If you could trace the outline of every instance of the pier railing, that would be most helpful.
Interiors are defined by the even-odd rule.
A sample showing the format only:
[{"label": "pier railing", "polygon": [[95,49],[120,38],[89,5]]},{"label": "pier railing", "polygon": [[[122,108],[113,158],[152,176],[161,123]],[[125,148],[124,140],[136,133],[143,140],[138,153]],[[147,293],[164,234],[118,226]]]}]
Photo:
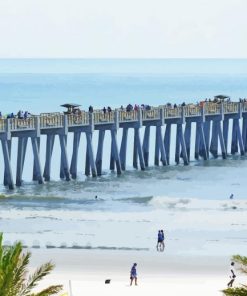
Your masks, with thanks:
[{"label": "pier railing", "polygon": [[[204,108],[204,115],[217,115],[223,113],[225,114],[238,113],[241,107],[243,112],[247,112],[247,102],[227,102],[219,103],[207,102],[199,105],[190,104],[185,106],[179,106],[174,108],[167,106],[151,107],[150,110],[141,110],[141,116],[143,121],[159,120],[161,115],[160,110],[163,109],[164,113],[164,118],[174,118],[202,116],[202,108]],[[46,129],[53,128],[60,128],[64,126],[64,113],[55,112],[51,113],[42,113],[37,116],[32,115],[26,118],[18,118],[0,119],[0,132],[6,132],[7,119],[9,122],[10,131],[27,130],[31,130],[36,128],[36,118],[39,117],[40,128]],[[140,118],[137,110],[126,111],[121,109],[117,109],[110,112],[104,112],[101,110],[95,110],[93,113],[93,124],[111,124],[115,122],[116,110],[118,113],[118,120],[120,123],[129,122],[137,122]],[[77,114],[67,114],[68,127],[77,126],[89,125],[90,112],[81,111]]]},{"label": "pier railing", "polygon": [[209,103],[205,103],[204,105],[205,115],[216,115],[221,113],[221,104],[215,103],[211,103],[211,102]]},{"label": "pier railing", "polygon": [[201,114],[202,107],[200,106],[195,105],[191,104],[189,105],[187,105],[183,107],[184,112],[184,116],[187,117],[200,116]]},{"label": "pier railing", "polygon": [[243,112],[247,112],[247,102],[243,102],[242,105],[242,110]]},{"label": "pier railing", "polygon": [[4,119],[0,119],[0,132],[4,132],[5,130],[5,120]]},{"label": "pier railing", "polygon": [[171,108],[166,106],[163,106],[164,113],[164,117],[167,118],[177,118],[182,116],[182,107]]},{"label": "pier railing", "polygon": [[58,128],[63,126],[63,121],[64,115],[58,112],[53,112],[55,113],[41,113],[40,116],[40,128],[52,128],[56,127]]},{"label": "pier railing", "polygon": [[81,114],[69,114],[67,115],[68,119],[68,125],[69,127],[73,126],[84,125],[88,125],[89,123],[89,114],[86,112],[81,112]]},{"label": "pier railing", "polygon": [[239,108],[239,103],[237,102],[224,102],[223,105],[223,109],[225,114],[232,113],[237,113]]},{"label": "pier railing", "polygon": [[94,113],[93,111],[94,123],[94,124],[98,124],[113,123],[114,121],[114,113],[113,111],[109,112],[105,112],[105,113],[102,111],[95,111]]},{"label": "pier railing", "polygon": [[160,118],[160,108],[156,107],[157,108],[153,108],[150,110],[142,110],[142,119],[145,120],[155,120]]},{"label": "pier railing", "polygon": [[26,118],[10,118],[9,121],[10,125],[10,129],[11,131],[18,130],[24,130],[35,129],[35,117],[33,116]]},{"label": "pier railing", "polygon": [[127,111],[122,110],[118,111],[119,113],[119,122],[124,122],[137,121],[138,119],[138,112],[134,110],[130,111]]}]

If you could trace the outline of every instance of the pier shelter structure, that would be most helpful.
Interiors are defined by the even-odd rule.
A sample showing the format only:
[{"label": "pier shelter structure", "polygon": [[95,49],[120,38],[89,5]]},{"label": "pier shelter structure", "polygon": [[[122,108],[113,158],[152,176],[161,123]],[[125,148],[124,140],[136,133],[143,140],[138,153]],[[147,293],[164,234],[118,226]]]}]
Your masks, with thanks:
[{"label": "pier shelter structure", "polygon": [[[166,106],[153,107],[148,110],[142,109],[128,111],[117,109],[110,112],[105,112],[98,110],[91,112],[84,111],[59,113],[43,113],[37,116],[33,115],[23,119],[17,118],[0,119],[0,134],[4,163],[4,185],[12,189],[16,186],[22,186],[22,176],[28,139],[30,138],[34,157],[33,172],[33,180],[41,184],[51,179],[51,164],[55,137],[58,136],[61,150],[60,178],[68,180],[77,178],[78,157],[81,134],[85,133],[86,137],[85,174],[93,177],[100,176],[102,172],[103,149],[104,145],[105,133],[109,132],[111,139],[110,169],[115,170],[120,176],[126,169],[126,157],[128,141],[128,133],[129,129],[134,129],[133,168],[144,170],[149,166],[150,128],[155,127],[154,156],[154,165],[169,165],[171,154],[175,153],[175,161],[178,165],[181,159],[185,165],[189,165],[191,145],[195,145],[195,159],[202,158],[207,161],[211,155],[217,159],[219,146],[222,158],[226,158],[228,153],[244,155],[247,150],[247,102],[226,102],[222,101],[218,103],[204,102],[199,105],[192,104],[173,108]],[[18,138],[16,177],[14,181],[11,163],[12,138]],[[43,171],[40,159],[40,138],[43,134],[46,138],[46,155]],[[70,164],[67,150],[67,133],[73,133],[73,148]],[[171,129],[173,124],[176,128],[176,138],[175,151],[171,151]],[[98,130],[98,146],[93,148],[92,139],[95,130]],[[196,125],[194,138],[196,143],[191,143],[192,123]],[[117,140],[117,131],[122,128],[122,137],[120,144]],[[229,139],[229,132],[231,132],[231,151],[227,151]],[[141,127],[145,129],[143,139],[141,139],[140,132]],[[232,119],[232,130],[229,131],[229,123]],[[162,126],[165,130],[163,136]]]}]

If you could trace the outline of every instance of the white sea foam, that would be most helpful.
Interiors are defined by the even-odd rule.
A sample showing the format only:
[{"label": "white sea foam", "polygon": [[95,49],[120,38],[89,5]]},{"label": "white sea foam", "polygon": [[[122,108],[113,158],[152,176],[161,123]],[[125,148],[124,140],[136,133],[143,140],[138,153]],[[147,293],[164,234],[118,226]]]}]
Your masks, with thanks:
[{"label": "white sea foam", "polygon": [[157,209],[159,208],[166,209],[177,209],[184,210],[182,209],[191,210],[239,210],[246,211],[247,209],[247,200],[208,200],[192,198],[180,198],[165,196],[155,196],[149,201],[149,205],[150,205]]}]

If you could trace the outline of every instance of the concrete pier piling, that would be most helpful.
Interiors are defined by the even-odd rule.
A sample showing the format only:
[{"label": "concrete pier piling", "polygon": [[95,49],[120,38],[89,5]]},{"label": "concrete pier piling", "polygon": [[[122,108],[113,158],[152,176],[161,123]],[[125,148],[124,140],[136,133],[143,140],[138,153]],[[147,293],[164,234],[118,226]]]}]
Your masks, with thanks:
[{"label": "concrete pier piling", "polygon": [[126,169],[126,161],[127,147],[128,131],[128,127],[124,127],[123,129],[121,145],[120,151],[120,155],[121,167],[124,172]]},{"label": "concrete pier piling", "polygon": [[[34,162],[33,166],[32,179],[41,184],[51,180],[52,155],[54,151],[54,142],[57,135],[61,149],[60,177],[69,181],[71,177],[77,179],[78,162],[80,141],[82,132],[86,137],[85,170],[85,175],[94,177],[102,175],[103,152],[106,131],[108,130],[111,138],[110,157],[110,169],[120,175],[127,167],[126,159],[129,129],[133,129],[133,168],[144,170],[150,165],[150,160],[151,132],[151,127],[155,128],[154,155],[154,165],[169,165],[171,152],[171,139],[174,135],[172,126],[176,127],[175,163],[179,164],[182,158],[184,165],[188,165],[191,157],[191,151],[192,139],[195,139],[195,159],[201,158],[207,161],[210,157],[209,152],[216,158],[220,154],[224,160],[227,156],[227,148],[231,146],[231,154],[237,154],[244,155],[247,150],[247,102],[222,102],[220,103],[205,103],[201,105],[195,105],[179,106],[174,108],[162,106],[145,109],[129,110],[118,110],[103,112],[99,110],[77,114],[45,113],[25,118],[0,119],[0,137],[4,161],[4,185],[11,189],[15,188],[13,177],[11,161],[13,138],[18,138],[16,172],[16,186],[21,186],[24,165],[27,160],[26,154],[27,146],[31,141]],[[44,172],[42,176],[42,165],[40,160],[41,138],[46,137]],[[68,133],[73,133],[73,146],[71,158],[67,153],[67,139]],[[98,138],[96,151],[93,142],[94,130],[98,130]],[[120,150],[118,143],[118,129],[122,129],[122,136]],[[141,137],[141,128],[145,127],[143,141]],[[95,159],[94,149],[97,153]]]},{"label": "concrete pier piling", "polygon": [[146,126],[145,129],[143,143],[142,150],[143,148],[143,155],[144,159],[145,167],[148,167],[149,165],[149,154],[150,138],[150,126]]},{"label": "concrete pier piling", "polygon": [[96,157],[96,165],[97,175],[100,176],[102,175],[102,169],[103,153],[103,147],[105,135],[105,131],[104,130],[100,130],[99,132],[98,141],[98,147]]},{"label": "concrete pier piling", "polygon": [[78,156],[80,140],[81,136],[81,132],[74,132],[73,139],[73,150],[72,155],[70,168],[70,172],[72,179],[76,179],[77,177],[77,170]]}]

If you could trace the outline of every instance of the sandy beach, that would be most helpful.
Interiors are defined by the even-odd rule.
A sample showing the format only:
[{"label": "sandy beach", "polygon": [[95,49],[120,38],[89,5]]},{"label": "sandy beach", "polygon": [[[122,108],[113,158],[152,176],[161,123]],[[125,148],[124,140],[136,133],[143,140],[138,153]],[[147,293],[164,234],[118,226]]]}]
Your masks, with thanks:
[{"label": "sandy beach", "polygon": [[[56,268],[52,274],[47,279],[42,282],[43,287],[50,284],[64,284],[64,292],[69,292],[69,281],[71,281],[72,293],[70,296],[93,295],[149,295],[162,292],[167,295],[197,295],[211,296],[222,295],[221,290],[225,288],[228,280],[228,267],[230,258],[225,257],[201,256],[169,256],[165,253],[138,251],[107,251],[83,250],[37,249],[32,251],[31,271],[36,266],[51,259],[56,264]],[[129,273],[131,266],[135,262],[137,262],[138,282],[138,286],[129,286]],[[105,279],[111,279],[111,284],[105,284]],[[237,282],[242,280],[239,276]]]}]

